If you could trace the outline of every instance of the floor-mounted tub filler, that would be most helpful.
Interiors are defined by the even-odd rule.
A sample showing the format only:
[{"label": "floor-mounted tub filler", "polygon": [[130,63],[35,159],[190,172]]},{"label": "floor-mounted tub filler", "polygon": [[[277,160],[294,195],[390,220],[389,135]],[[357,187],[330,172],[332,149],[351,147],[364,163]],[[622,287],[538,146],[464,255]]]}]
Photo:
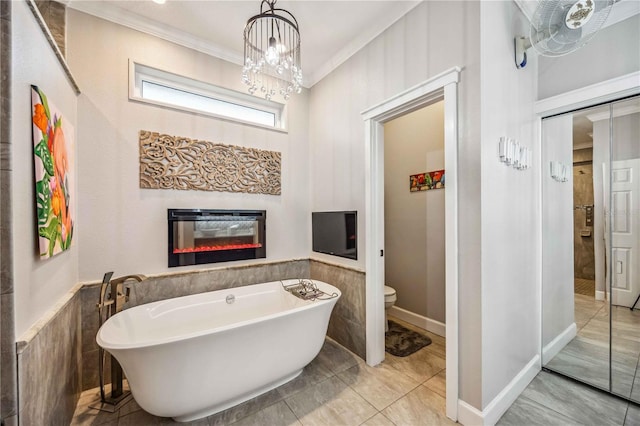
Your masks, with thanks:
[{"label": "floor-mounted tub filler", "polygon": [[122,311],[106,321],[97,334],[97,343],[112,354],[121,364],[136,402],[146,411],[156,416],[171,417],[180,422],[195,420],[229,408],[283,384],[299,375],[304,367],[318,354],[323,344],[332,310],[341,294],[338,289],[324,282],[294,279],[239,287],[171,299],[138,306]]}]

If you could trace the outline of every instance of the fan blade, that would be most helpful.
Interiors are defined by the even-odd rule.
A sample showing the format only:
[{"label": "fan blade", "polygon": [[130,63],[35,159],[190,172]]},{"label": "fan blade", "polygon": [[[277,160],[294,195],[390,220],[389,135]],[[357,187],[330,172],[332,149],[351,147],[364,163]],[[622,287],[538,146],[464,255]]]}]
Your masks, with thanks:
[{"label": "fan blade", "polygon": [[540,0],[531,22],[530,39],[533,46],[538,53],[545,56],[560,56],[571,52],[585,45],[603,25],[607,18],[612,6],[618,0]]}]

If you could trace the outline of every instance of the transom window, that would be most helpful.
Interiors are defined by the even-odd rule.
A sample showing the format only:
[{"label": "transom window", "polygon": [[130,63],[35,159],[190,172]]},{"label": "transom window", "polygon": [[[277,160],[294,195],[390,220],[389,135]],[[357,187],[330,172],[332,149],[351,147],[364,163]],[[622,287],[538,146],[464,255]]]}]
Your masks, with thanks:
[{"label": "transom window", "polygon": [[143,102],[211,116],[279,130],[285,130],[283,115],[284,105],[196,80],[143,65],[130,61],[130,99]]}]

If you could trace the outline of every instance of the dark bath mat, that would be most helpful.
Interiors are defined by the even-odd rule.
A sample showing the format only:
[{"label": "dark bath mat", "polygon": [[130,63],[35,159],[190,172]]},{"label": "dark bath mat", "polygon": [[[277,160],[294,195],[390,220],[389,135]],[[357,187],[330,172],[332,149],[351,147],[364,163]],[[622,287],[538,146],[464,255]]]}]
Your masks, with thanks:
[{"label": "dark bath mat", "polygon": [[427,336],[408,329],[397,323],[389,320],[389,331],[385,333],[385,351],[393,355],[400,357],[405,357],[432,343],[431,339]]}]

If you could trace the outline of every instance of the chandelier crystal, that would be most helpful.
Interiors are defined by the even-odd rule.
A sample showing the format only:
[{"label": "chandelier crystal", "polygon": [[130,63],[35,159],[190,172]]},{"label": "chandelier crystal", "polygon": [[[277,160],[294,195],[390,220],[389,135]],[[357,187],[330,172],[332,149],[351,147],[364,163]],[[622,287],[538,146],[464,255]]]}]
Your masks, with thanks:
[{"label": "chandelier crystal", "polygon": [[298,24],[294,16],[286,10],[275,7],[277,0],[262,0],[259,14],[252,17],[248,20],[244,30],[244,65],[242,73],[242,81],[249,86],[248,90],[250,94],[260,93],[269,101],[278,95],[287,101],[292,93],[301,93],[303,77],[301,66],[300,47],[300,37]]}]

